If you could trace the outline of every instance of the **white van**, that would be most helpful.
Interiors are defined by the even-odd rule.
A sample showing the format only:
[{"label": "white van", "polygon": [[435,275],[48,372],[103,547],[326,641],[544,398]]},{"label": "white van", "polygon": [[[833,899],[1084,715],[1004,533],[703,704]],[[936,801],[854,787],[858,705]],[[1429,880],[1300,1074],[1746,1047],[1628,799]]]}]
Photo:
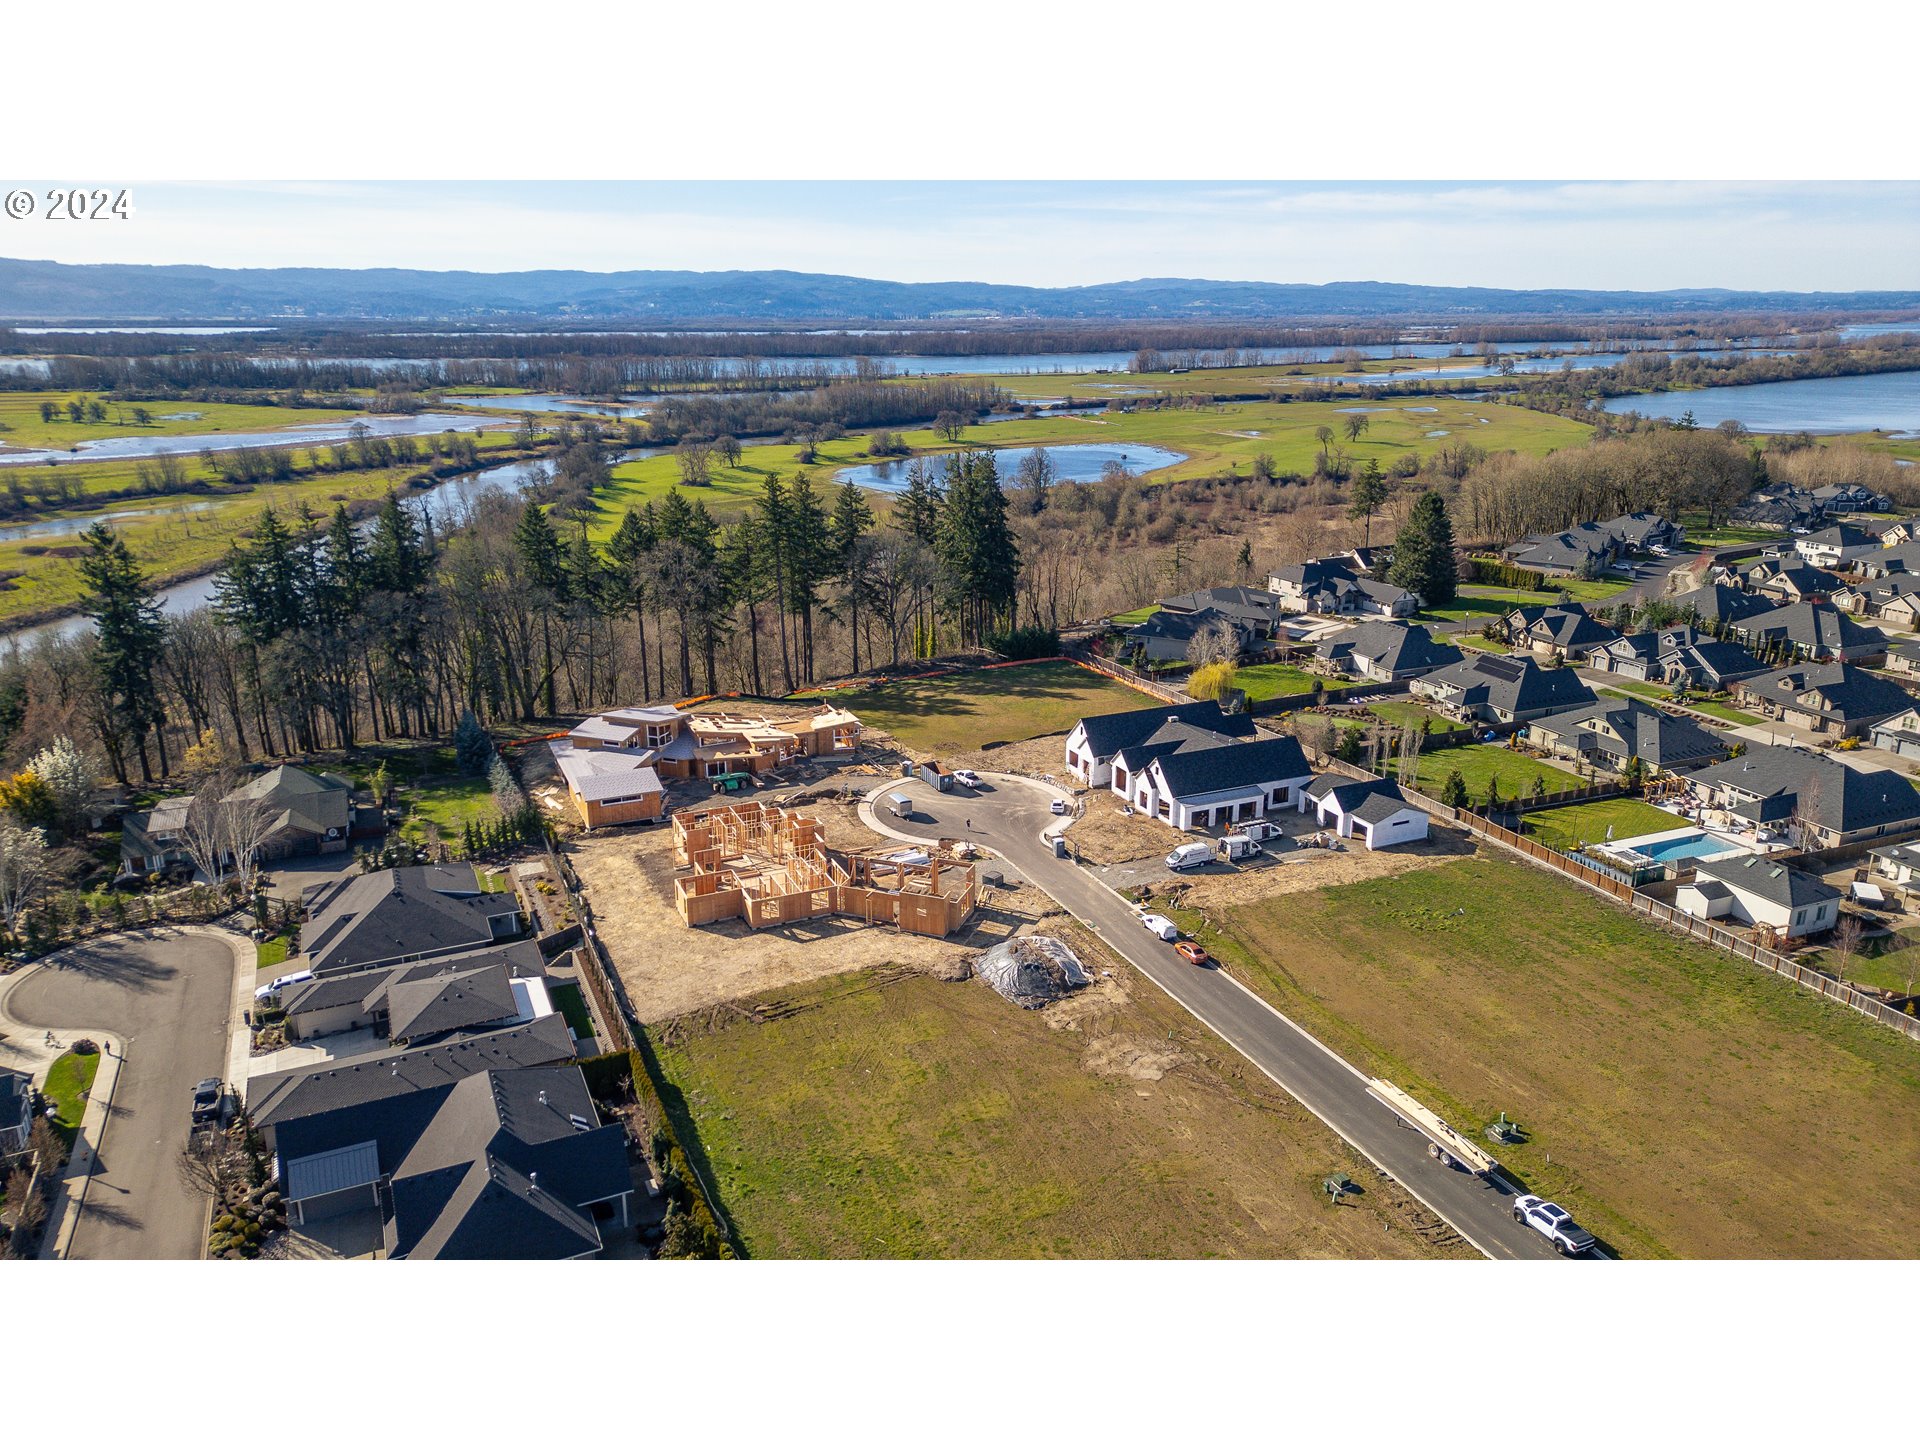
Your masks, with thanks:
[{"label": "white van", "polygon": [[1178,938],[1179,932],[1178,928],[1168,917],[1152,912],[1142,912],[1140,918],[1143,925],[1148,931],[1163,941],[1172,941]]},{"label": "white van", "polygon": [[1181,871],[1208,864],[1214,852],[1207,842],[1191,842],[1177,847],[1165,857],[1166,868],[1173,871]]},{"label": "white van", "polygon": [[1225,835],[1220,842],[1220,852],[1229,861],[1239,861],[1261,853],[1261,843],[1250,835],[1242,833]]}]

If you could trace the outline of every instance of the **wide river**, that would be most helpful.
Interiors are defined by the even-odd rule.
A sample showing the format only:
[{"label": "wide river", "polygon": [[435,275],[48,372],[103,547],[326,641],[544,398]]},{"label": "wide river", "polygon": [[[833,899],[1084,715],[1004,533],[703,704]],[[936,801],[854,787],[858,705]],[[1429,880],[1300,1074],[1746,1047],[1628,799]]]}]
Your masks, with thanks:
[{"label": "wide river", "polygon": [[1646,416],[1673,420],[1690,411],[1696,424],[1707,429],[1731,418],[1755,432],[1843,433],[1878,430],[1910,434],[1920,432],[1920,371],[1900,371],[1856,376],[1839,376],[1614,397],[1605,401],[1603,408],[1614,413],[1637,412]]}]

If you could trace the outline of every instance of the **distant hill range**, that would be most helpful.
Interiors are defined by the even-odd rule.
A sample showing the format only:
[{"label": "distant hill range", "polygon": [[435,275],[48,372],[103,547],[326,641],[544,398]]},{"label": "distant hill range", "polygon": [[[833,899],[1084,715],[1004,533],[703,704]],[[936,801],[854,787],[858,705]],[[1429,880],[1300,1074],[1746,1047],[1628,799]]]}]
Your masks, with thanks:
[{"label": "distant hill range", "polygon": [[666,327],[705,321],[728,325],[875,322],[963,323],[972,320],[1098,321],[1341,320],[1410,317],[1455,321],[1497,316],[1662,316],[1740,313],[1861,312],[1920,308],[1920,291],[1828,293],[1758,292],[1710,289],[1663,291],[1511,290],[1365,282],[1308,285],[1164,278],[1075,287],[1047,288],[964,282],[906,283],[786,271],[533,271],[494,273],[389,269],[222,269],[202,266],[84,265],[0,259],[0,320],[284,320],[496,322],[519,319],[558,324],[599,321],[653,322]]}]

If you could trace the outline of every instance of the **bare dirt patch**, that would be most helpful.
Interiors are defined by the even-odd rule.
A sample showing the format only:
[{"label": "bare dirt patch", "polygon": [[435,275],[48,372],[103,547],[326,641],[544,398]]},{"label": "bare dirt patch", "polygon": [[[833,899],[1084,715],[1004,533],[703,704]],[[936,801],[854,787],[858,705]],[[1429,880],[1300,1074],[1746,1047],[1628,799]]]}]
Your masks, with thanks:
[{"label": "bare dirt patch", "polygon": [[[660,826],[598,833],[576,839],[568,850],[595,922],[639,1019],[648,1024],[703,1008],[730,1004],[757,993],[885,964],[941,978],[955,978],[958,963],[1060,911],[1043,891],[1017,882],[984,886],[976,914],[957,935],[944,939],[916,936],[838,916],[793,926],[756,930],[737,920],[699,927],[685,926],[672,901],[672,882],[676,871],[670,830]],[[828,844],[849,849],[870,847],[877,838],[855,818],[852,806],[822,800],[809,808],[822,822]]]}]

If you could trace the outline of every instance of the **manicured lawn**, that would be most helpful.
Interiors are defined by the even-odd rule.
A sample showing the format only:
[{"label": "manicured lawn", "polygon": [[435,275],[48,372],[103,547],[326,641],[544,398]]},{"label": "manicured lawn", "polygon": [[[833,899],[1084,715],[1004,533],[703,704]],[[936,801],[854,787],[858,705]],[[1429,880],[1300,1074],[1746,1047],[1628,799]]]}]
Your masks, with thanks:
[{"label": "manicured lawn", "polygon": [[1489,780],[1497,780],[1501,796],[1509,798],[1531,794],[1536,777],[1542,780],[1549,795],[1581,787],[1583,782],[1569,772],[1507,748],[1503,743],[1491,742],[1425,751],[1418,758],[1418,789],[1439,797],[1449,771],[1459,769],[1474,804],[1485,802]]},{"label": "manicured lawn", "polygon": [[548,992],[555,1008],[566,1020],[576,1038],[592,1038],[594,1030],[590,1009],[579,985],[575,984],[553,986]]},{"label": "manicured lawn", "polygon": [[101,1058],[99,1054],[84,1055],[68,1052],[54,1061],[42,1090],[49,1102],[57,1105],[59,1114],[53,1124],[70,1149],[82,1123],[85,1107]]},{"label": "manicured lawn", "polygon": [[1604,1241],[1630,1257],[1910,1257],[1920,1220],[1920,1045],[1729,954],[1669,935],[1559,876],[1519,861],[1483,856],[1210,912],[1204,940],[1232,971],[1364,1071],[1400,1084],[1472,1135],[1504,1110],[1531,1132],[1531,1143],[1501,1150],[1502,1161],[1528,1188],[1562,1202]]},{"label": "manicured lawn", "polygon": [[1323,1176],[1357,1170],[1340,1141],[1152,986],[1087,940],[1070,939],[1085,959],[1121,972],[1082,1000],[1074,1025],[1011,1005],[979,980],[955,984],[873,970],[761,995],[741,1007],[770,1006],[765,1024],[694,1025],[655,1036],[672,1107],[688,1118],[747,1253],[757,1258],[1132,1258],[1408,1256],[1435,1254],[1386,1202],[1391,1188],[1364,1174],[1365,1193],[1336,1209],[1320,1193]]},{"label": "manicured lawn", "polygon": [[1065,661],[974,671],[939,679],[895,681],[864,690],[841,692],[835,700],[853,711],[864,723],[882,729],[910,748],[939,755],[1070,731],[1083,716],[1154,707],[1162,701]]},{"label": "manicured lawn", "polygon": [[1130,627],[1144,622],[1161,609],[1159,603],[1151,603],[1140,608],[1111,617],[1109,624],[1121,627]]},{"label": "manicured lawn", "polygon": [[1325,692],[1330,694],[1353,687],[1358,682],[1345,677],[1317,676],[1292,665],[1275,663],[1240,667],[1235,682],[1245,690],[1249,701],[1311,693],[1316,679],[1320,681]]},{"label": "manicured lawn", "polygon": [[1718,701],[1696,701],[1690,703],[1688,708],[1702,714],[1723,720],[1733,724],[1742,726],[1754,724],[1762,717],[1753,712],[1743,711]]},{"label": "manicured lawn", "polygon": [[1599,843],[1608,839],[1609,829],[1615,841],[1682,827],[1687,822],[1669,812],[1630,798],[1612,798],[1530,812],[1523,817],[1522,832],[1548,848],[1567,850],[1581,844]]},{"label": "manicured lawn", "polygon": [[1428,622],[1457,622],[1476,618],[1485,619],[1497,618],[1520,606],[1538,606],[1562,603],[1562,591],[1570,603],[1589,603],[1606,600],[1628,588],[1631,582],[1623,580],[1588,580],[1566,579],[1552,581],[1547,589],[1531,591],[1495,586],[1461,585],[1453,602],[1445,606],[1420,612],[1417,619]]},{"label": "manicured lawn", "polygon": [[489,782],[485,777],[444,775],[415,785],[399,795],[408,817],[437,825],[443,837],[457,835],[468,820],[499,819],[499,814]]},{"label": "manicured lawn", "polygon": [[288,953],[288,939],[283,935],[256,944],[256,970],[262,970],[284,963]]},{"label": "manicured lawn", "polygon": [[[1617,690],[1653,702],[1672,702],[1673,696],[1670,688],[1645,682],[1625,681],[1607,676],[1598,681],[1600,688]],[[1745,712],[1723,702],[1711,700],[1690,700],[1684,708],[1743,726],[1754,723],[1761,717],[1752,712]]]},{"label": "manicured lawn", "polygon": [[1447,733],[1467,727],[1416,703],[1404,701],[1366,701],[1366,707],[1382,720],[1395,725],[1411,724],[1417,728],[1425,721],[1431,734]]},{"label": "manicured lawn", "polygon": [[1504,655],[1511,653],[1511,648],[1508,644],[1476,634],[1456,634],[1446,638],[1452,643],[1463,648],[1470,648],[1488,653]]}]

